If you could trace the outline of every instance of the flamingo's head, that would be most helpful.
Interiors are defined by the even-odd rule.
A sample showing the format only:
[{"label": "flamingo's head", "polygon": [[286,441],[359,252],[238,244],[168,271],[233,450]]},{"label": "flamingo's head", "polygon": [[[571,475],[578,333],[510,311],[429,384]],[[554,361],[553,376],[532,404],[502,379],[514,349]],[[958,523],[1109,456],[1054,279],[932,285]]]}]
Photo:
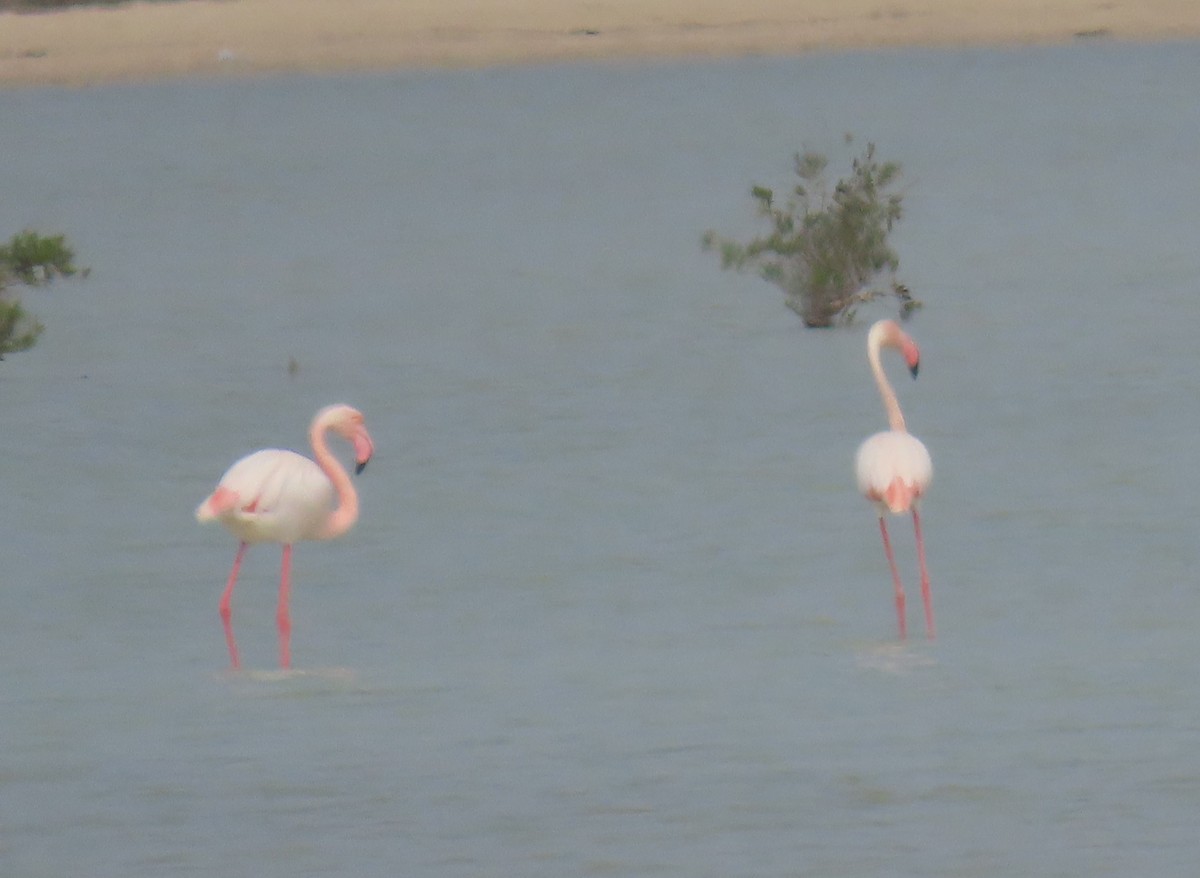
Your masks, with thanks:
[{"label": "flamingo's head", "polygon": [[918,347],[911,337],[905,332],[895,320],[885,319],[877,322],[870,328],[869,343],[873,340],[880,347],[892,347],[898,350],[903,356],[913,378],[917,377],[919,370],[920,353]]},{"label": "flamingo's head", "polygon": [[338,404],[323,408],[314,421],[314,430],[330,429],[353,445],[355,454],[355,474],[361,473],[374,453],[374,445],[365,425],[365,419],[361,412],[348,405]]}]

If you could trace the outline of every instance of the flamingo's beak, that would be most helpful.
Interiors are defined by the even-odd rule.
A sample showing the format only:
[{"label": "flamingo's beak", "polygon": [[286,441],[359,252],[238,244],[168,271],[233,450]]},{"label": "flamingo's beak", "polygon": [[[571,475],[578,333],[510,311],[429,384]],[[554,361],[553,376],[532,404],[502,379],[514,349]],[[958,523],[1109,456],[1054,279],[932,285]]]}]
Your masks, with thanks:
[{"label": "flamingo's beak", "polygon": [[[913,378],[916,378],[918,373],[920,356],[919,351],[915,343],[906,335],[896,327],[895,331],[898,338],[896,345],[901,352]],[[894,322],[891,326],[895,327]]]},{"label": "flamingo's beak", "polygon": [[373,441],[371,439],[365,428],[360,428],[355,434],[353,440],[356,461],[355,474],[358,475],[362,472],[373,455],[374,451]]}]

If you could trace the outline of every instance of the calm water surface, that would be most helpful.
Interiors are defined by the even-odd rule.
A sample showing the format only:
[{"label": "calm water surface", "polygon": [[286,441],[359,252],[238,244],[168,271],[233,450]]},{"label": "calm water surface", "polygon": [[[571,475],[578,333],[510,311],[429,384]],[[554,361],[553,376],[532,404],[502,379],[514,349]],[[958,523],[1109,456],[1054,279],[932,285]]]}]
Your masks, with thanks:
[{"label": "calm water surface", "polygon": [[[721,63],[199,82],[0,93],[0,234],[27,226],[68,233],[92,276],[25,296],[48,329],[36,349],[0,363],[3,565],[0,592],[0,871],[9,876],[396,876],[932,876],[1193,874],[1199,847],[1197,496],[1199,249],[1200,47],[1085,44],[1054,49],[850,55]],[[924,516],[941,638],[897,644],[887,572],[871,510],[853,491],[854,447],[884,422],[863,354],[864,329],[805,333],[768,284],[720,272],[698,243],[707,227],[744,238],[755,232],[749,184],[788,185],[791,153],[805,145],[836,154],[847,131],[905,165],[908,212],[897,233],[902,277],[929,305],[911,325],[924,353],[920,381],[897,380],[911,429],[932,449],[937,476]],[[224,532],[196,527],[191,512],[233,458],[263,445],[302,448],[311,412],[339,399],[365,410],[379,453],[360,481],[364,518],[344,541],[296,550],[292,676],[274,674],[277,549],[251,551],[234,606],[246,673],[230,675],[215,606],[235,545]],[[895,521],[900,562],[915,590],[911,528]]]}]

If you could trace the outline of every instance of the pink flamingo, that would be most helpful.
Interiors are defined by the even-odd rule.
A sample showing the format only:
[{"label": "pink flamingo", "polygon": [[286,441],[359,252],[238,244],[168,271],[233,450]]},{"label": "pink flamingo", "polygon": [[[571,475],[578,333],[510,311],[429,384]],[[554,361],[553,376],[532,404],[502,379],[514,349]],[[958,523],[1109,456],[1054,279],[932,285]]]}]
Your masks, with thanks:
[{"label": "pink flamingo", "polygon": [[882,368],[880,354],[882,347],[892,347],[901,352],[914,378],[918,375],[919,353],[917,345],[894,320],[880,320],[871,327],[867,339],[868,360],[887,414],[890,429],[871,436],[860,445],[856,458],[856,471],[859,490],[878,507],[880,528],[885,552],[893,579],[900,638],[906,638],[905,595],[896,564],[886,525],[886,513],[900,514],[912,511],[925,615],[927,637],[933,640],[935,633],[930,588],[918,506],[932,479],[932,462],[928,451],[922,442],[907,432],[905,422],[895,393]]},{"label": "pink flamingo", "polygon": [[241,667],[231,624],[231,597],[248,544],[274,541],[282,544],[282,564],[277,616],[281,668],[290,668],[290,573],[292,545],[299,540],[322,540],[340,537],[354,525],[359,515],[358,497],[347,471],[327,447],[325,434],[331,430],[354,445],[357,474],[363,470],[375,450],[361,413],[348,405],[328,405],[317,413],[308,431],[315,461],[289,450],[263,449],[237,460],[222,477],[216,489],[196,509],[198,522],[217,520],[241,540],[219,606],[233,669]]}]

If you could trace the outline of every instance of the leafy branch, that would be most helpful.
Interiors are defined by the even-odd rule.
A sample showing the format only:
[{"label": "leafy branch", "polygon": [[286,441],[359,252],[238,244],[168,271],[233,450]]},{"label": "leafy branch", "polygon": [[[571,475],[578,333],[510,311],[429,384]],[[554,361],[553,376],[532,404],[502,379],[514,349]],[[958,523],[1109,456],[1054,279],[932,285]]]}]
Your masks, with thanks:
[{"label": "leafy branch", "polygon": [[55,278],[74,275],[77,271],[73,263],[74,251],[66,244],[65,236],[43,236],[28,230],[15,234],[6,244],[0,244],[0,360],[6,354],[27,350],[34,346],[44,329],[43,324],[25,310],[20,301],[8,291],[16,281],[30,287],[45,285]]}]

